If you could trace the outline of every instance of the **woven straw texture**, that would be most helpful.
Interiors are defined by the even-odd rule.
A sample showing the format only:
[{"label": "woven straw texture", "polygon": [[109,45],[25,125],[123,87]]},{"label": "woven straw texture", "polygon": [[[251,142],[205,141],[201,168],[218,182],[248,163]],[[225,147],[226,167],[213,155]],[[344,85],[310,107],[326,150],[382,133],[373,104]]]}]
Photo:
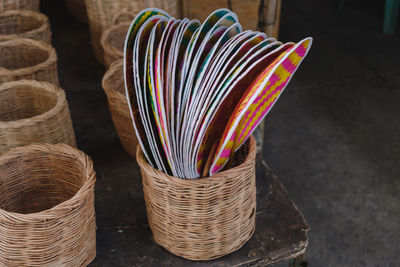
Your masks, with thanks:
[{"label": "woven straw texture", "polygon": [[91,159],[80,151],[64,144],[53,145],[41,144],[16,148],[0,157],[0,266],[30,266],[34,267],[53,266],[86,266],[96,257],[96,231],[94,204],[94,196],[95,174]]},{"label": "woven straw texture", "polygon": [[107,71],[104,76],[102,81],[102,85],[105,92],[107,96],[109,107],[114,125],[121,143],[124,149],[134,158],[136,157],[136,150],[138,142],[136,136],[133,126],[131,117],[124,90],[123,69],[123,62],[124,61],[120,60],[113,63]]},{"label": "woven straw texture", "polygon": [[255,228],[256,197],[255,170],[256,142],[252,136],[235,155],[237,166],[218,173],[211,177],[188,180],[169,176],[150,166],[144,157],[138,145],[137,160],[141,168],[143,188],[146,205],[148,220],[155,241],[173,254],[192,260],[210,260],[226,255],[242,247],[250,238],[254,232]]},{"label": "woven straw texture", "polygon": [[26,10],[13,10],[0,13],[0,35],[5,35],[9,36],[31,38],[31,39],[40,40],[51,44],[51,32],[49,22],[47,17],[43,14],[34,11]]},{"label": "woven straw texture", "polygon": [[57,56],[54,48],[50,45],[44,42],[25,38],[1,37],[0,40],[0,82],[27,79],[31,79],[41,81],[47,81],[59,85],[57,67]]},{"label": "woven straw texture", "polygon": [[87,16],[86,9],[85,0],[65,0],[66,7],[69,13],[77,20],[81,22],[87,22]]},{"label": "woven straw texture", "polygon": [[96,58],[99,62],[104,63],[103,57],[103,53],[100,42],[102,32],[117,22],[116,18],[123,14],[129,13],[134,16],[142,10],[151,7],[156,7],[167,11],[170,15],[175,17],[179,16],[179,6],[180,0],[121,0],[117,1],[113,0],[86,0],[87,12],[92,44]]},{"label": "woven straw texture", "polygon": [[47,82],[40,82],[32,80],[22,80],[18,81],[7,82],[0,85],[0,155],[14,147],[23,146],[34,143],[64,143],[72,146],[76,146],[75,136],[69,110],[68,105],[64,91],[55,85]]},{"label": "woven straw texture", "polygon": [[101,43],[104,53],[104,63],[107,67],[117,60],[123,58],[123,52],[124,44],[127,32],[129,28],[130,23],[121,23],[110,27],[104,31],[101,37]]},{"label": "woven straw texture", "polygon": [[0,12],[3,12],[9,10],[26,10],[24,9],[33,10],[39,12],[40,10],[40,0],[0,0]]}]

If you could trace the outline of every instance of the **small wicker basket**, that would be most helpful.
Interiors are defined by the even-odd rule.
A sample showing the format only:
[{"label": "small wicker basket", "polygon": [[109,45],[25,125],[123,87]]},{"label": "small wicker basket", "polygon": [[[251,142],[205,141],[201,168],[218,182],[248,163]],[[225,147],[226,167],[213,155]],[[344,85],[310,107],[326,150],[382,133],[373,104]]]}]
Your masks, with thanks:
[{"label": "small wicker basket", "polygon": [[51,266],[86,266],[96,257],[96,229],[94,203],[95,174],[92,162],[84,153],[65,144],[50,145],[46,144],[39,144],[16,148],[0,156],[0,266],[30,266],[34,267]]},{"label": "small wicker basket", "polygon": [[123,62],[124,61],[120,60],[113,63],[109,68],[105,74],[102,81],[102,85],[105,92],[107,96],[109,107],[114,125],[121,143],[124,149],[134,158],[136,157],[136,148],[138,143],[135,132],[134,130],[126,97],[124,90],[123,69]]},{"label": "small wicker basket", "polygon": [[31,39],[40,40],[51,44],[51,32],[49,22],[47,17],[43,14],[34,11],[26,10],[13,10],[0,13],[0,36],[9,36],[31,38]]},{"label": "small wicker basket", "polygon": [[57,68],[57,57],[55,49],[49,44],[42,41],[39,41],[26,38],[0,37],[0,82],[11,81],[15,80],[28,79],[51,82],[58,85],[59,84]]},{"label": "small wicker basket", "polygon": [[87,13],[92,45],[96,57],[99,62],[104,64],[104,58],[102,48],[100,42],[101,35],[103,31],[115,24],[117,16],[118,18],[122,14],[133,14],[134,16],[142,10],[151,7],[157,7],[166,11],[172,16],[177,17],[179,16],[179,8],[180,0],[121,0],[117,1],[113,0],[86,0]]},{"label": "small wicker basket", "polygon": [[75,136],[65,93],[62,89],[53,84],[46,82],[40,82],[32,80],[21,80],[0,84],[0,155],[14,147],[23,146],[33,143],[64,143],[72,146],[76,146]]},{"label": "small wicker basket", "polygon": [[87,16],[85,0],[65,0],[66,7],[68,11],[74,18],[80,22],[87,23]]},{"label": "small wicker basket", "polygon": [[0,0],[0,12],[3,12],[9,10],[33,10],[39,12],[40,10],[40,0]]},{"label": "small wicker basket", "polygon": [[250,238],[255,231],[256,199],[255,168],[256,144],[253,136],[236,152],[234,161],[238,163],[232,168],[222,171],[211,177],[195,179],[183,179],[170,176],[150,166],[138,145],[137,160],[141,169],[144,195],[149,225],[152,231],[155,242],[174,254],[192,260],[208,260],[215,259],[235,251],[244,245]]},{"label": "small wicker basket", "polygon": [[101,43],[104,53],[104,62],[106,67],[108,67],[115,61],[123,58],[123,51],[126,35],[130,25],[129,23],[124,22],[113,26],[104,31],[101,37]]}]

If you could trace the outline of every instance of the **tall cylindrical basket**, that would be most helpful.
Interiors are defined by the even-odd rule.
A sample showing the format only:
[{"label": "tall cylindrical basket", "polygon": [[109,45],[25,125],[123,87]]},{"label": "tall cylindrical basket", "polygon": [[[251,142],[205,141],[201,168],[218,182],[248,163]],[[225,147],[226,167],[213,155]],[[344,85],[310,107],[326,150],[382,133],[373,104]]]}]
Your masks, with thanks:
[{"label": "tall cylindrical basket", "polygon": [[104,58],[102,48],[100,42],[101,35],[103,31],[112,26],[115,22],[117,17],[123,14],[129,13],[135,15],[145,8],[156,7],[166,11],[175,17],[179,17],[179,8],[180,0],[121,0],[117,1],[113,0],[85,0],[86,4],[89,26],[91,37],[92,46],[96,57],[99,62],[104,63]]},{"label": "tall cylindrical basket", "polygon": [[49,22],[47,17],[43,14],[34,11],[26,10],[13,10],[0,13],[0,37],[7,36],[21,37],[44,41],[44,42],[51,43],[51,32]]},{"label": "tall cylindrical basket", "polygon": [[3,12],[9,10],[24,10],[28,9],[29,10],[33,10],[39,12],[40,8],[40,0],[0,0],[0,12]]},{"label": "tall cylindrical basket", "polygon": [[31,79],[41,81],[47,81],[55,84],[59,84],[57,68],[57,57],[55,49],[49,44],[42,41],[39,41],[26,38],[0,37],[0,82],[27,79]]},{"label": "tall cylindrical basket", "polygon": [[174,254],[192,260],[208,260],[215,259],[235,251],[244,245],[250,238],[255,231],[256,201],[255,166],[256,146],[255,141],[252,136],[237,152],[234,160],[239,164],[232,168],[222,171],[211,177],[195,179],[183,179],[170,176],[152,167],[146,160],[138,145],[137,160],[141,169],[144,195],[148,220],[155,242]]},{"label": "tall cylindrical basket", "polygon": [[104,62],[106,67],[110,66],[113,62],[119,59],[123,59],[123,52],[124,44],[127,32],[130,24],[125,22],[126,23],[121,23],[113,26],[104,31],[101,37],[101,43],[104,53]]},{"label": "tall cylindrical basket", "polygon": [[30,266],[34,267],[53,266],[86,266],[96,257],[96,229],[94,203],[95,174],[92,162],[84,153],[65,144],[50,145],[46,144],[39,144],[16,148],[0,156],[0,266]]},{"label": "tall cylindrical basket", "polygon": [[114,125],[121,143],[123,147],[132,157],[136,158],[136,150],[138,142],[133,126],[127,101],[124,89],[123,70],[123,62],[124,61],[120,60],[113,63],[109,68],[105,74],[102,81],[102,85],[107,97],[109,107]]},{"label": "tall cylindrical basket", "polygon": [[15,147],[28,145],[34,143],[64,143],[72,146],[76,146],[75,136],[73,128],[68,105],[64,91],[55,85],[47,82],[40,82],[32,80],[21,80],[0,84],[0,154],[1,154]]}]

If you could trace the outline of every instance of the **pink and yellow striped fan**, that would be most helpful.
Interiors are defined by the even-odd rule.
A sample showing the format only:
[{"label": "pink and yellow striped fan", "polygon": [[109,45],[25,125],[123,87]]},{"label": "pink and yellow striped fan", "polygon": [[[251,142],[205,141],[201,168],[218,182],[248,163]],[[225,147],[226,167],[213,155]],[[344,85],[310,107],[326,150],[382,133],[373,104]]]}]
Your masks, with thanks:
[{"label": "pink and yellow striped fan", "polygon": [[[225,132],[226,127],[232,123],[234,118],[232,115],[236,109],[237,105],[247,93],[253,83],[261,72],[271,64],[282,54],[286,51],[291,49],[295,44],[290,42],[282,45],[278,42],[273,42],[269,45],[267,45],[258,51],[252,56],[246,60],[247,62],[242,64],[240,68],[244,67],[246,70],[240,74],[230,86],[231,86],[230,92],[221,103],[212,119],[201,142],[200,148],[197,157],[197,171],[204,176],[208,176],[210,166],[214,157],[217,147]],[[235,73],[239,71],[239,69],[235,69]]]},{"label": "pink and yellow striped fan", "polygon": [[304,58],[307,54],[312,44],[312,38],[306,38],[298,43],[292,48],[286,51],[276,58],[273,63],[268,66],[257,78],[251,85],[246,93],[236,107],[234,112],[225,130],[222,138],[219,143],[209,171],[210,177],[222,169],[228,161],[233,153],[241,146],[271,109],[279,97]]}]

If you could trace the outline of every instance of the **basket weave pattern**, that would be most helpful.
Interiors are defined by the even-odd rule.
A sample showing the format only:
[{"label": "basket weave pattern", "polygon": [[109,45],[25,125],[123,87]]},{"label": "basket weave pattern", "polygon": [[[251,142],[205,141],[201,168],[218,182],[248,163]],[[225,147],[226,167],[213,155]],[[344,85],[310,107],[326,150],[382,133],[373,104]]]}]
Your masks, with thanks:
[{"label": "basket weave pattern", "polygon": [[23,9],[33,10],[39,12],[40,8],[40,0],[0,0],[0,12],[3,12],[9,10],[25,10]]},{"label": "basket weave pattern", "polygon": [[101,37],[101,43],[104,53],[104,62],[107,67],[117,60],[123,58],[123,49],[126,36],[130,23],[121,23],[111,27],[104,31]]},{"label": "basket weave pattern", "polygon": [[50,45],[42,41],[39,41],[26,38],[1,37],[0,40],[0,82],[27,79],[31,79],[41,81],[47,81],[59,85],[57,67],[57,57],[55,49]]},{"label": "basket weave pattern", "polygon": [[43,14],[36,12],[28,10],[10,10],[0,14],[0,36],[3,35],[28,38],[39,40],[49,43],[51,43],[51,34],[49,22],[47,17]]},{"label": "basket weave pattern", "polygon": [[189,180],[169,176],[150,166],[144,157],[142,152],[138,146],[137,161],[141,168],[143,187],[148,220],[155,241],[173,254],[192,260],[208,260],[217,258],[230,253],[242,247],[254,233],[255,227],[256,196],[255,175],[255,164],[256,146],[255,141],[253,137],[237,152],[235,157],[245,157],[244,161],[237,166],[221,172],[211,177]]},{"label": "basket weave pattern", "polygon": [[95,174],[91,160],[83,153],[67,145],[62,144],[54,145],[43,144],[17,148],[0,156],[0,266],[85,266],[93,260],[96,254],[96,232],[94,202],[94,194]]},{"label": "basket weave pattern", "polygon": [[126,97],[124,90],[123,71],[123,62],[124,61],[120,60],[113,63],[104,75],[102,83],[103,88],[106,94],[114,126],[116,130],[121,143],[123,147],[132,157],[136,158],[136,148],[138,143],[135,132],[134,130]]},{"label": "basket weave pattern", "polygon": [[121,0],[117,1],[113,0],[86,0],[86,5],[92,44],[96,58],[99,62],[104,63],[102,47],[101,48],[100,40],[102,32],[113,25],[119,15],[126,13],[130,13],[135,15],[145,8],[154,7],[160,8],[168,12],[172,16],[176,17],[179,16],[179,0]]},{"label": "basket weave pattern", "polygon": [[0,85],[0,155],[14,147],[27,145],[33,143],[65,143],[76,147],[75,137],[65,92],[54,84],[29,80],[21,80],[19,81],[7,82]]}]

